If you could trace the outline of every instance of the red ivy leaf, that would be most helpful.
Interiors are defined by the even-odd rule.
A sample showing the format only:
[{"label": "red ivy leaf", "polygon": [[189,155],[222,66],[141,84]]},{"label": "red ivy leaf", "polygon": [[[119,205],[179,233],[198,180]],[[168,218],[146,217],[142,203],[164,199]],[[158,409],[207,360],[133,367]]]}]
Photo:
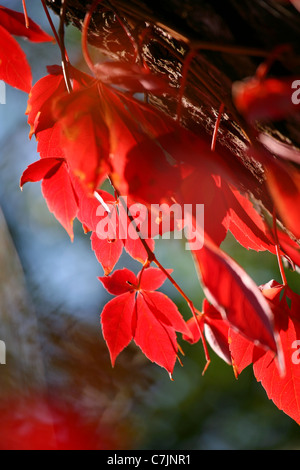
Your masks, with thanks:
[{"label": "red ivy leaf", "polygon": [[[136,327],[134,335],[134,340],[149,360],[156,363],[167,370],[171,375],[172,373],[176,362],[178,347],[175,329],[157,319],[157,316],[153,313],[153,308],[149,308],[149,305],[142,296],[138,296],[136,303]],[[167,314],[169,313],[167,309]]]},{"label": "red ivy leaf", "polygon": [[257,380],[261,382],[266,391],[269,398],[272,399],[276,406],[287,414],[299,424],[300,422],[300,381],[299,358],[300,318],[299,314],[300,310],[300,297],[289,288],[282,286],[275,282],[273,282],[268,285],[262,287],[262,291],[272,306],[284,356],[285,369],[283,374],[278,365],[278,363],[273,352],[263,350],[245,338],[231,331],[230,334],[230,348],[233,360],[234,369],[237,376],[247,367],[251,364],[253,364],[254,373]]},{"label": "red ivy leaf", "polygon": [[32,84],[32,79],[31,70],[25,54],[15,39],[0,25],[0,79],[4,81],[11,86],[19,89],[29,94]]},{"label": "red ivy leaf", "polygon": [[66,164],[62,164],[55,174],[53,176],[44,178],[42,182],[42,192],[49,209],[65,229],[73,242],[73,238],[74,240],[73,223],[78,211],[78,200],[76,195],[70,178],[69,171]]},{"label": "red ivy leaf", "polygon": [[[148,255],[144,247],[134,226],[130,227],[131,223],[121,203],[110,194],[104,191],[97,191],[98,196],[103,200],[102,205],[94,195],[87,194],[81,184],[77,181],[75,184],[77,194],[79,194],[79,207],[78,218],[83,225],[86,232],[92,231],[91,240],[92,248],[106,275],[110,274],[119,260],[124,248],[131,257],[142,263],[146,262]],[[153,252],[155,243],[153,239],[144,239]]]},{"label": "red ivy leaf", "polygon": [[279,79],[271,78],[260,80],[255,77],[243,82],[238,82],[234,84],[233,91],[234,102],[239,112],[245,116],[249,121],[253,122],[257,120],[270,120],[268,119],[278,120],[283,119],[290,115],[299,111],[300,107],[292,103],[292,85],[296,78]]},{"label": "red ivy leaf", "polygon": [[204,247],[200,250],[193,252],[198,272],[208,298],[218,311],[219,310],[232,327],[252,340],[273,351],[277,351],[277,345],[275,337],[272,311],[264,297],[257,286],[244,270],[232,259],[216,246],[206,240]]},{"label": "red ivy leaf", "polygon": [[32,78],[31,69],[25,54],[17,42],[11,35],[23,36],[33,42],[42,42],[51,41],[52,37],[47,34],[35,23],[29,18],[29,29],[25,25],[25,18],[24,14],[14,11],[0,5],[0,78],[10,85],[23,91],[29,94],[32,84]]},{"label": "red ivy leaf", "polygon": [[124,245],[122,241],[117,239],[110,240],[106,240],[100,239],[94,231],[91,237],[91,245],[97,259],[101,265],[103,269],[106,276],[107,276],[112,272],[119,260],[123,252]]},{"label": "red ivy leaf", "polygon": [[[143,290],[150,291],[155,291],[161,287],[166,280],[166,275],[164,272],[157,268],[152,268],[144,271],[143,276],[141,282],[141,287]],[[168,270],[168,273],[171,274],[173,270]]]},{"label": "red ivy leaf", "polygon": [[49,35],[40,28],[32,19],[28,18],[29,22],[29,27],[27,28],[25,24],[25,17],[23,13],[17,12],[2,6],[0,6],[0,25],[4,27],[10,34],[25,37],[32,42],[48,42],[53,41],[53,37]]},{"label": "red ivy leaf", "polygon": [[33,87],[30,93],[26,113],[28,116],[28,123],[30,126],[30,139],[34,133],[38,137],[41,132],[48,129],[51,129],[54,125],[56,121],[52,114],[52,109],[54,100],[66,92],[66,86],[62,75],[49,74],[38,81]]},{"label": "red ivy leaf", "polygon": [[65,160],[60,158],[46,158],[37,161],[27,167],[28,168],[24,171],[20,181],[20,186],[22,189],[25,183],[32,182],[36,182],[40,181],[48,175],[54,174],[58,168],[62,165]]},{"label": "red ivy leaf", "polygon": [[[170,197],[179,186],[180,178],[179,167],[168,161],[168,155],[162,149],[160,144],[143,130],[144,124],[147,128],[147,121],[145,117],[138,121],[136,115],[131,112],[132,106],[126,102],[126,97],[119,98],[110,88],[102,86],[101,102],[103,107],[103,117],[109,131],[109,139],[111,174],[114,185],[122,195],[129,195],[139,202],[150,204],[156,204]],[[140,106],[137,101],[136,107]]]},{"label": "red ivy leaf", "polygon": [[258,252],[267,250],[271,252],[275,253],[274,242],[266,224],[262,217],[257,211],[249,199],[245,196],[239,193],[236,189],[227,187],[229,188],[223,192],[227,200],[229,209],[228,216],[228,228],[239,243],[247,249],[252,249]]},{"label": "red ivy leaf", "polygon": [[117,356],[121,353],[121,351],[127,347],[133,338],[132,329],[132,319],[134,311],[135,301],[134,293],[128,292],[113,299],[105,305],[101,315],[101,322],[103,331],[103,335],[109,349],[112,365],[114,367]]},{"label": "red ivy leaf", "polygon": [[35,182],[42,180],[42,192],[49,209],[65,229],[73,241],[74,236],[73,231],[73,223],[78,211],[78,199],[73,186],[68,168],[64,159],[56,158],[44,158],[30,165],[24,172],[21,178],[20,184],[21,188],[26,183],[30,181]]},{"label": "red ivy leaf", "polygon": [[290,164],[276,161],[276,164],[271,162],[266,164],[266,173],[268,186],[273,197],[275,206],[277,209],[279,214],[289,230],[298,238],[300,238],[300,221],[299,217],[300,197],[300,175],[298,169]]},{"label": "red ivy leaf", "polygon": [[70,166],[73,172],[81,181],[84,186],[92,192],[102,183],[110,171],[110,167],[108,162],[109,152],[109,145],[108,130],[101,113],[101,99],[98,86],[97,84],[88,88],[80,89],[69,94],[64,94],[56,99],[53,106],[53,114],[55,119],[59,121],[62,131],[61,136],[61,145]]},{"label": "red ivy leaf", "polygon": [[[104,337],[107,343],[113,366],[120,352],[133,340],[150,360],[165,368],[171,374],[175,365],[178,349],[175,330],[189,336],[190,331],[175,305],[168,297],[161,293],[146,290],[142,288],[142,281],[139,287],[139,279],[145,273],[143,272],[136,276],[130,270],[124,269],[115,272],[112,276],[99,278],[110,293],[118,296],[106,304],[101,315],[101,320]],[[156,281],[157,269],[149,268],[146,273],[145,287],[155,287],[163,282],[165,275],[160,275],[160,282]]]},{"label": "red ivy leaf", "polygon": [[113,295],[121,295],[125,293],[129,292],[133,290],[137,287],[138,283],[137,277],[133,272],[126,268],[114,272],[111,276],[99,278],[102,283],[108,292]]},{"label": "red ivy leaf", "polygon": [[192,317],[188,322],[188,326],[193,336],[184,336],[183,339],[193,344],[201,340],[200,329],[205,336],[209,344],[215,353],[223,360],[227,363],[231,365],[231,355],[230,353],[228,336],[229,330],[229,323],[223,319],[221,313],[217,310],[205,299],[203,303],[203,311],[201,315],[197,315],[197,317]]}]

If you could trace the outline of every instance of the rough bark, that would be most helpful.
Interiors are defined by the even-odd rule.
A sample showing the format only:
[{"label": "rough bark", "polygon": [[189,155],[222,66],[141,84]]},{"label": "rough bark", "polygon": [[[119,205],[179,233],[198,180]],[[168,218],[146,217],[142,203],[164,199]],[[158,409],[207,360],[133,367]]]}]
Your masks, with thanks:
[{"label": "rough bark", "polygon": [[[181,0],[106,0],[101,4],[91,23],[89,42],[113,59],[118,57],[124,60],[132,60],[132,45],[117,19],[118,15],[126,21],[131,29],[136,40],[146,31],[142,48],[142,53],[152,71],[168,75],[173,86],[179,88],[182,72],[182,65],[188,51],[198,43],[204,41],[211,44],[255,48],[267,54],[277,46],[288,43],[292,46],[291,51],[274,63],[271,72],[273,76],[296,75],[300,73],[300,14],[288,1],[270,0]],[[263,184],[261,190],[257,181],[263,181],[263,173],[260,167],[249,160],[245,153],[245,131],[247,127],[242,118],[237,113],[232,102],[232,83],[254,74],[263,57],[214,51],[200,50],[190,67],[184,102],[183,121],[185,126],[201,135],[211,136],[221,101],[225,104],[226,111],[222,120],[218,143],[228,155],[228,159],[239,158],[241,166],[241,183],[245,178],[245,187],[267,206],[269,201],[263,196]],[[300,117],[294,117],[288,120],[265,126],[264,130],[272,134],[282,141],[290,142],[300,148]],[[67,0],[67,21],[80,29],[91,0]],[[176,99],[158,99],[150,96],[151,103],[172,116],[176,114]],[[55,12],[59,13],[61,4],[60,0],[49,0],[48,3]]]}]

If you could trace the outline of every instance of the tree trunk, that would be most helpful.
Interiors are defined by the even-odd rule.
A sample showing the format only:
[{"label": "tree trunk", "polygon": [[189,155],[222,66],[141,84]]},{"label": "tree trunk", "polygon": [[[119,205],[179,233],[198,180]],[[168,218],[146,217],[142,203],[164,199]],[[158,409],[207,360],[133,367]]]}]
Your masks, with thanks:
[{"label": "tree trunk", "polygon": [[[190,65],[184,97],[183,114],[183,124],[191,130],[207,138],[211,138],[221,102],[226,104],[218,138],[218,145],[222,145],[227,159],[239,159],[241,167],[241,184],[268,208],[270,203],[263,187],[264,175],[260,166],[249,160],[245,152],[245,144],[247,140],[247,125],[236,111],[232,101],[232,83],[254,75],[259,64],[278,46],[285,44],[291,45],[291,50],[274,63],[270,71],[273,76],[297,76],[300,72],[300,14],[288,0],[191,0],[107,0],[100,4],[91,22],[89,37],[89,42],[113,59],[119,58],[129,62],[133,57],[133,46],[117,18],[122,18],[128,26],[137,42],[143,36],[141,51],[150,69],[157,73],[167,74],[173,87],[179,88],[182,74],[184,60],[190,49],[203,45]],[[264,130],[284,142],[289,142],[300,148],[300,117],[296,116],[285,121],[265,125]],[[67,23],[71,23],[80,29],[91,0],[67,0]],[[149,102],[175,118],[177,106],[177,99],[151,97]],[[47,0],[50,7],[59,14],[61,4],[60,0]],[[236,53],[235,47],[257,50],[255,54]],[[209,44],[214,50],[205,50],[203,43]]]}]

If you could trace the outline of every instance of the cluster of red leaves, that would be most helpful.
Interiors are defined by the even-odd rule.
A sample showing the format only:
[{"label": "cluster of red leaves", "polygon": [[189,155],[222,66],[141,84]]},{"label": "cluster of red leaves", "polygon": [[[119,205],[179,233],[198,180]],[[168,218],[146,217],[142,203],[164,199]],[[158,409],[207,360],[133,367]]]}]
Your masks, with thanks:
[{"label": "cluster of red leaves", "polygon": [[[297,323],[300,319],[299,297],[286,286],[274,284],[260,288],[237,263],[220,248],[229,230],[243,247],[257,251],[268,251],[288,261],[291,266],[300,266],[299,246],[296,240],[300,235],[299,211],[300,179],[295,152],[256,133],[255,122],[264,118],[275,119],[299,110],[290,103],[289,81],[258,76],[234,87],[234,98],[237,109],[248,121],[257,139],[249,146],[249,156],[256,158],[265,168],[266,182],[258,182],[236,157],[220,146],[212,150],[210,138],[196,135],[156,109],[134,98],[133,93],[174,94],[164,77],[154,76],[145,66],[119,63],[104,63],[93,67],[94,76],[88,75],[68,65],[67,74],[73,90],[68,90],[62,68],[56,66],[48,67],[48,75],[38,81],[30,91],[27,113],[31,136],[36,136],[40,158],[25,170],[21,179],[21,187],[28,182],[42,181],[42,191],[49,208],[73,239],[73,222],[77,217],[86,233],[90,232],[92,247],[106,274],[100,280],[109,293],[115,296],[104,308],[101,317],[103,332],[114,365],[118,355],[133,340],[150,360],[165,368],[172,374],[180,349],[176,334],[183,334],[183,339],[192,343],[206,338],[213,349],[227,362],[232,364],[237,376],[247,364],[253,363],[256,376],[274,402],[295,420],[300,423],[300,411],[297,405],[300,395],[299,372],[293,364],[292,344],[300,338]],[[192,208],[187,218],[173,220],[173,229],[188,228],[202,243],[202,249],[191,249],[206,297],[202,312],[198,312],[172,278],[171,273],[161,266],[154,254],[154,239],[140,236],[148,225],[148,217],[139,227],[137,210],[133,215],[131,209],[138,203],[148,207],[148,216],[153,214],[152,204],[170,206],[174,203]],[[186,322],[172,301],[158,290],[168,278],[184,296],[191,308],[192,318]],[[277,224],[269,223],[244,191],[245,186],[252,194],[263,194],[269,212],[278,214],[290,233]],[[138,275],[126,269],[113,271],[124,249],[144,266]],[[205,227],[198,227],[193,208],[204,203],[205,213]],[[126,240],[119,236],[118,228],[124,225],[124,213],[127,229],[130,225],[135,235]],[[99,233],[101,223],[108,215],[116,221],[112,229]],[[162,234],[165,213],[161,211],[156,216],[155,234]],[[101,185],[109,178],[115,191],[114,196],[101,190]],[[128,205],[124,208],[120,195],[128,198]],[[158,268],[149,267],[153,261]],[[10,76],[7,81],[16,85]]]},{"label": "cluster of red leaves", "polygon": [[30,66],[23,51],[16,40],[13,36],[22,37],[36,43],[52,41],[53,38],[47,34],[35,23],[30,18],[26,27],[25,15],[11,10],[0,5],[0,48],[1,52],[0,69],[0,78],[10,85],[28,93],[30,92],[32,84],[32,76]]}]

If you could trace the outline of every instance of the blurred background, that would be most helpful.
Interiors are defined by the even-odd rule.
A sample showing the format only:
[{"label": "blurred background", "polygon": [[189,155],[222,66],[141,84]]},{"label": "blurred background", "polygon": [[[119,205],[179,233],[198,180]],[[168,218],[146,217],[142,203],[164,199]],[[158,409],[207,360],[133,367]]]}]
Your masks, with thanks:
[{"label": "blurred background", "polygon": [[[103,306],[110,298],[96,277],[104,275],[90,247],[89,237],[75,223],[75,240],[72,244],[67,234],[48,210],[38,184],[28,184],[20,192],[19,181],[23,170],[38,158],[35,141],[28,138],[29,128],[25,114],[28,99],[25,94],[6,86],[6,105],[0,105],[0,337],[6,344],[6,365],[0,365],[0,448],[43,448],[46,440],[48,448],[65,447],[125,450],[144,449],[177,450],[300,449],[299,427],[269,401],[263,389],[256,381],[250,367],[236,381],[232,369],[211,352],[212,362],[204,378],[202,372],[205,362],[201,345],[181,344],[185,350],[184,367],[176,366],[172,383],[164,370],[149,362],[133,344],[123,352],[112,370],[107,348],[102,337],[99,318]],[[165,267],[174,269],[174,277],[200,309],[204,298],[191,258],[181,241],[158,241],[157,256]],[[276,258],[265,253],[259,254],[243,250],[229,236],[224,247],[247,271],[259,285],[273,279],[280,281]],[[20,40],[32,66],[34,82],[46,74],[46,65],[59,64],[59,49],[53,44],[29,44]],[[67,49],[73,64],[81,67],[80,34],[70,26],[66,35]],[[27,1],[29,15],[47,31],[51,32],[39,0]],[[164,289],[178,305],[186,319],[190,316],[187,307],[172,286],[166,283]],[[141,267],[124,255],[118,267],[127,266],[136,271]],[[2,1],[1,5],[21,11],[21,0]],[[290,272],[289,279],[292,287],[299,292],[299,275]]]}]

